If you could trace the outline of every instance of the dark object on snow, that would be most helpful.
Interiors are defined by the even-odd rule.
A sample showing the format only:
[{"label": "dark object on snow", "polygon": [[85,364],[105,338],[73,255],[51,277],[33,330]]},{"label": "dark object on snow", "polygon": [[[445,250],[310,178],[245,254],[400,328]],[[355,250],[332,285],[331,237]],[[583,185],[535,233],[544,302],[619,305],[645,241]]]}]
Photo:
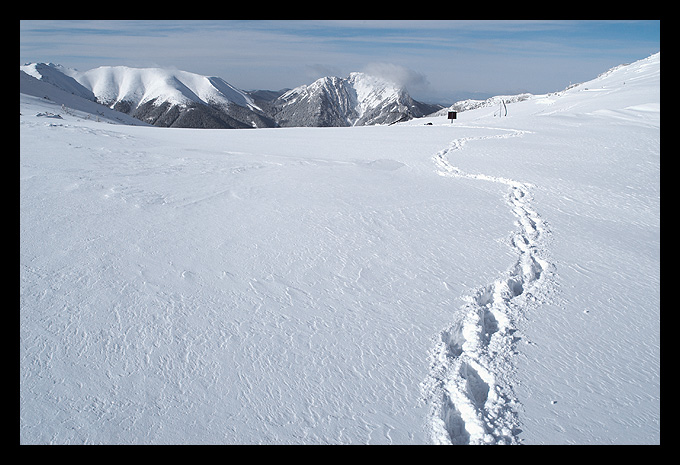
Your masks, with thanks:
[{"label": "dark object on snow", "polygon": [[35,116],[39,117],[43,117],[59,119],[63,119],[60,115],[51,113],[50,112],[46,112],[44,113],[40,112],[35,115]]}]

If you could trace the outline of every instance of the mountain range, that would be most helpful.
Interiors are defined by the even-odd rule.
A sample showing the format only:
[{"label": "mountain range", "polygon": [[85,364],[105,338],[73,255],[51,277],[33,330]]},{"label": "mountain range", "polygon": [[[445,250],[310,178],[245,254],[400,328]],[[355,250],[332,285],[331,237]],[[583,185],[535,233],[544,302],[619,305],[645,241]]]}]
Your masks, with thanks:
[{"label": "mountain range", "polygon": [[20,66],[20,92],[38,96],[52,87],[71,95],[71,99],[80,99],[99,104],[147,124],[161,127],[218,128],[356,126],[393,123],[427,115],[440,110],[443,106],[422,103],[413,100],[405,89],[386,80],[363,73],[351,73],[348,78],[324,77],[310,84],[288,90],[274,91],[263,90],[247,91],[238,89],[219,77],[210,77],[179,70],[159,68],[133,68],[122,66],[104,66],[83,72],[50,63],[32,63]]}]

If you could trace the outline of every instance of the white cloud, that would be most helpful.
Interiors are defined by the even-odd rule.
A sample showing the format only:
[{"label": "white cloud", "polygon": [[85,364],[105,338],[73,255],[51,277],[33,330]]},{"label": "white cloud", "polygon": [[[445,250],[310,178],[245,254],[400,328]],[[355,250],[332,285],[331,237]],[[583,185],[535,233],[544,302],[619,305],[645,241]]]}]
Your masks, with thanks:
[{"label": "white cloud", "polygon": [[427,77],[423,74],[407,67],[392,63],[378,62],[373,62],[365,66],[362,71],[367,74],[382,78],[404,87],[411,91],[427,89],[430,85]]}]

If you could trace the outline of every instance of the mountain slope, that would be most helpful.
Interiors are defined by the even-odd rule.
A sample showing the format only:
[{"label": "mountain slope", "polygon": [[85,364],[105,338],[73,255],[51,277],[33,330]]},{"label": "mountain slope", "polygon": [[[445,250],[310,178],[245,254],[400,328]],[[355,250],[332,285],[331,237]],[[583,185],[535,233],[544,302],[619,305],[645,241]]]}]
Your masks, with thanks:
[{"label": "mountain slope", "polygon": [[[70,114],[86,119],[98,120],[110,123],[138,126],[144,126],[148,124],[133,117],[109,108],[94,101],[94,96],[87,98],[87,92],[81,93],[87,89],[80,89],[67,80],[60,82],[64,87],[70,88],[71,92],[65,90],[50,83],[48,71],[46,73],[48,79],[41,79],[36,77],[35,69],[28,69],[28,73],[20,69],[20,94],[35,97],[41,101],[37,108],[48,107],[49,111],[38,111],[58,118],[65,110]],[[58,75],[56,79],[62,79]]]},{"label": "mountain slope", "polygon": [[96,97],[92,91],[81,84],[71,76],[78,71],[69,69],[57,64],[47,63],[33,63],[20,66],[20,70],[32,77],[45,83],[50,84],[64,91],[88,100],[96,101]]},{"label": "mountain slope", "polygon": [[405,90],[385,80],[362,73],[351,73],[348,78],[328,77],[321,78],[309,85],[300,86],[285,93],[273,102],[273,115],[280,126],[356,126],[392,123],[401,120],[424,116],[437,110],[440,106],[423,104],[413,100]]},{"label": "mountain slope", "polygon": [[41,81],[78,96],[101,104],[155,126],[198,128],[236,128],[294,126],[326,127],[331,126],[355,126],[393,123],[427,115],[442,107],[438,105],[424,104],[413,100],[404,89],[388,81],[362,73],[351,73],[348,78],[324,77],[309,85],[304,85],[282,93],[267,91],[242,92],[219,77],[210,77],[184,71],[156,68],[133,68],[122,66],[104,66],[83,72],[53,64],[35,63],[20,67],[21,71]]},{"label": "mountain slope", "polygon": [[274,127],[273,121],[266,117],[247,95],[218,77],[208,77],[183,71],[154,68],[135,69],[137,68],[119,67],[101,67],[83,73],[75,78],[86,87],[91,89],[99,101],[110,107],[129,114],[157,126],[170,127],[221,128]]},{"label": "mountain slope", "polygon": [[[513,104],[508,118],[494,118],[494,106],[467,111],[461,116],[457,139],[435,156],[442,175],[459,182],[476,181],[478,186],[507,185],[506,203],[518,221],[510,242],[518,260],[504,272],[468,294],[460,316],[441,334],[432,355],[431,376],[423,389],[433,403],[431,412],[433,442],[451,444],[512,442],[518,439],[527,444],[631,444],[658,443],[660,406],[660,287],[660,54],[611,70],[597,78],[556,93],[541,95]],[[504,340],[524,354],[516,358],[503,355]],[[431,117],[430,122],[443,122],[441,117]],[[513,409],[519,399],[522,408]]]},{"label": "mountain slope", "polygon": [[276,124],[262,112],[245,93],[235,88],[219,77],[209,77],[183,71],[154,68],[132,68],[121,66],[114,67],[106,66],[83,72],[40,63],[21,66],[22,71],[68,92],[72,92],[153,125],[165,127],[227,128],[272,127]]},{"label": "mountain slope", "polygon": [[472,110],[479,108],[492,107],[499,107],[505,104],[520,102],[532,98],[534,95],[527,93],[521,93],[523,94],[511,95],[500,95],[491,97],[483,100],[473,99],[467,99],[455,102],[455,103],[448,107],[440,110],[430,116],[446,116],[448,111],[453,111],[460,112]]},{"label": "mountain slope", "polygon": [[155,68],[131,68],[122,66],[112,67],[104,66],[75,75],[75,79],[93,92],[97,99],[112,105],[118,102],[124,101],[136,106],[155,100],[161,103],[181,104],[200,103],[207,105],[228,105],[233,103],[251,109],[257,109],[249,97],[220,78],[214,77],[208,77],[184,71]]}]

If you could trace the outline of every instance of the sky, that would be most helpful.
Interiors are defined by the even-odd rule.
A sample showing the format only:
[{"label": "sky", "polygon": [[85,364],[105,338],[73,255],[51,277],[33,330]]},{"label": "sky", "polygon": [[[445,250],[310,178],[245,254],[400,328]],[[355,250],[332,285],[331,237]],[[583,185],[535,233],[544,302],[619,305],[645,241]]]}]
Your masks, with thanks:
[{"label": "sky", "polygon": [[448,104],[469,97],[485,98],[490,96],[526,92],[537,94],[559,91],[571,84],[589,80],[612,67],[642,59],[660,51],[660,20],[20,20],[20,64],[32,62],[50,62],[84,71],[101,66],[157,67],[174,68],[209,76],[217,76],[242,90],[295,88],[325,76],[346,77],[354,71],[369,72],[392,80],[406,87],[413,98],[426,102]]}]

